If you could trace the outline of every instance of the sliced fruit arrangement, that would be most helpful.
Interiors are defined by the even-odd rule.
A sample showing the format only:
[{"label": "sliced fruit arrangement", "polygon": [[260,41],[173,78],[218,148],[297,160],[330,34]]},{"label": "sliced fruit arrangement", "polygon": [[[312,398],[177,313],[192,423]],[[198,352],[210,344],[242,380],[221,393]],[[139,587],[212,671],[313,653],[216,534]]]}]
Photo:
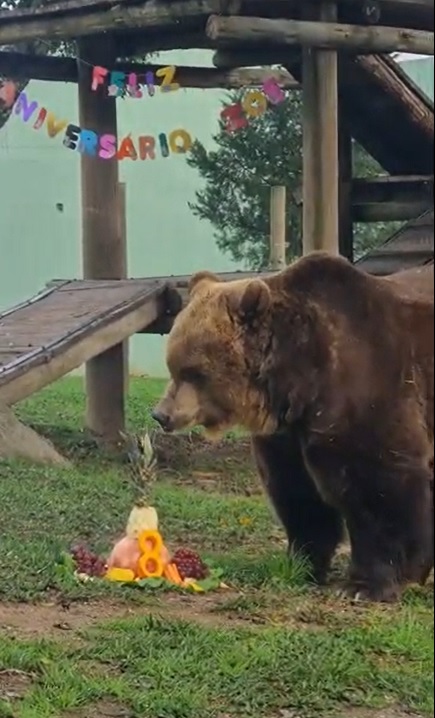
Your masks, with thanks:
[{"label": "sliced fruit arrangement", "polygon": [[[94,578],[102,578],[121,583],[136,583],[162,581],[184,588],[200,592],[218,587],[220,583],[216,574],[212,576],[210,570],[197,553],[187,548],[180,548],[171,556],[159,530],[159,523],[157,511],[150,503],[150,492],[156,480],[157,463],[150,437],[146,433],[142,436],[136,436],[130,442],[129,458],[132,484],[134,491],[134,504],[127,522],[125,534],[114,546],[107,561],[94,554],[83,546],[75,546],[71,553],[77,577],[85,579]],[[205,582],[205,587],[197,582]]]},{"label": "sliced fruit arrangement", "polygon": [[210,575],[210,570],[196,551],[186,548],[180,548],[171,556],[159,532],[154,530],[142,532],[137,539],[123,538],[116,544],[107,562],[102,558],[90,551],[86,546],[78,545],[71,550],[77,577],[105,578],[112,581],[123,583],[140,582],[149,579],[163,579],[182,588],[188,588],[199,591],[201,587],[196,582],[206,580]]}]

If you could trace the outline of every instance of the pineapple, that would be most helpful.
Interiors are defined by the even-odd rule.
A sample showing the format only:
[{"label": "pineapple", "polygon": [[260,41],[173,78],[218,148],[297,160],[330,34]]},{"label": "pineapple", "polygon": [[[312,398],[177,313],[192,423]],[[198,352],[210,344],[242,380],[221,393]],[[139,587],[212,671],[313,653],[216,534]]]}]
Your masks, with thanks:
[{"label": "pineapple", "polygon": [[146,431],[142,436],[138,435],[129,440],[131,447],[129,457],[132,478],[136,496],[135,503],[128,520],[126,532],[127,537],[131,539],[137,539],[142,532],[151,530],[158,531],[158,517],[156,509],[149,505],[150,493],[157,477],[157,461],[149,435]]}]

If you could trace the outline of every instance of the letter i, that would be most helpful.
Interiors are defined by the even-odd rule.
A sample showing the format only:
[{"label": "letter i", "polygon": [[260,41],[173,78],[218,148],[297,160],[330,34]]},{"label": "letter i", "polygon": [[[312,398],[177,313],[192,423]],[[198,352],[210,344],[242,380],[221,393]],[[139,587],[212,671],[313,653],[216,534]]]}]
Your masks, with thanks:
[{"label": "letter i", "polygon": [[154,96],[155,92],[155,77],[153,72],[152,71],[148,71],[145,75],[145,80],[147,87],[149,96]]},{"label": "letter i", "polygon": [[33,126],[34,130],[39,130],[42,126],[44,123],[47,116],[47,111],[45,108],[41,108],[39,112],[38,116]]},{"label": "letter i", "polygon": [[169,157],[170,153],[166,134],[162,132],[159,136],[159,140],[161,151],[163,157]]}]

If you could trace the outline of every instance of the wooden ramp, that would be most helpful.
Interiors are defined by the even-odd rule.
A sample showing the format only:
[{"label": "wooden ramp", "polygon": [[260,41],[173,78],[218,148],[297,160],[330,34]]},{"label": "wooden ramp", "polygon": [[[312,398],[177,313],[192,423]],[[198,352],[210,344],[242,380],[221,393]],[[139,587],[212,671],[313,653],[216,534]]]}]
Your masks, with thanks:
[{"label": "wooden ramp", "polygon": [[11,405],[27,397],[108,349],[122,342],[155,321],[165,310],[165,284],[157,280],[142,279],[113,281],[100,280],[90,281],[65,281],[56,283],[32,299],[0,315],[0,403]]},{"label": "wooden ramp", "polygon": [[368,273],[381,276],[391,274],[401,270],[433,263],[434,259],[434,210],[430,209],[417,219],[411,220],[382,245],[368,253],[356,262],[357,267]]},{"label": "wooden ramp", "polygon": [[[344,119],[353,136],[379,163],[389,174],[406,176],[419,175],[433,176],[434,171],[434,103],[411,78],[400,65],[391,58],[384,55],[372,55],[354,56],[343,53],[340,62],[340,98]],[[302,67],[300,58],[284,64],[288,70],[298,81],[302,81]]]}]

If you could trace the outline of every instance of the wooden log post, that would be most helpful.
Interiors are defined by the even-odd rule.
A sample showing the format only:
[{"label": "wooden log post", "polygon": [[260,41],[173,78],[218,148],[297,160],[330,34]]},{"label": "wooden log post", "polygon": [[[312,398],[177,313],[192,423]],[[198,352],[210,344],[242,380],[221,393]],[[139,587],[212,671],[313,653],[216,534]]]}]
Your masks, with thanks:
[{"label": "wooden log post", "polygon": [[339,253],[353,263],[354,256],[354,241],[352,203],[353,161],[352,155],[353,145],[351,133],[339,105],[338,130],[338,163],[339,169],[338,180],[339,184],[338,188],[339,214]]},{"label": "wooden log post", "polygon": [[[125,248],[124,255],[124,265],[122,274],[123,278],[127,278],[128,275],[127,266],[127,194],[126,183],[120,182],[118,185],[118,208],[119,234],[121,245]],[[126,396],[129,390],[129,341],[128,339],[123,343],[124,361],[124,390]]]},{"label": "wooden log post", "polygon": [[[126,247],[119,219],[118,176],[118,159],[102,161],[83,153],[81,159],[82,203],[82,235],[83,275],[85,279],[123,279],[126,275]],[[112,348],[88,362],[86,366],[86,385],[87,399],[86,424],[94,435],[108,442],[116,441],[125,425],[124,386],[124,349],[122,344]],[[117,135],[116,100],[91,89],[92,64],[111,67],[115,59],[110,37],[83,38],[78,44],[79,58],[85,62],[78,62],[80,127],[94,130],[99,134]]]},{"label": "wooden log post", "polygon": [[402,52],[421,54],[430,56],[434,54],[434,32],[378,26],[362,26],[339,23],[329,20],[324,16],[315,21],[306,21],[238,16],[214,16],[209,18],[206,28],[207,37],[220,48],[238,44],[239,50],[251,46],[260,46],[264,49],[271,47],[292,47],[296,46],[324,48],[336,51],[340,49],[359,54]]},{"label": "wooden log post", "polygon": [[270,216],[270,268],[275,271],[279,271],[285,268],[286,264],[286,186],[272,186],[271,191]]},{"label": "wooden log post", "polygon": [[[338,134],[338,75],[337,52],[333,50],[320,50],[306,47],[303,52],[303,187],[303,253],[307,254],[313,251],[322,250],[335,254],[339,254],[339,191]],[[322,19],[334,19],[336,12],[335,5],[328,4],[323,6],[321,11]]]}]

